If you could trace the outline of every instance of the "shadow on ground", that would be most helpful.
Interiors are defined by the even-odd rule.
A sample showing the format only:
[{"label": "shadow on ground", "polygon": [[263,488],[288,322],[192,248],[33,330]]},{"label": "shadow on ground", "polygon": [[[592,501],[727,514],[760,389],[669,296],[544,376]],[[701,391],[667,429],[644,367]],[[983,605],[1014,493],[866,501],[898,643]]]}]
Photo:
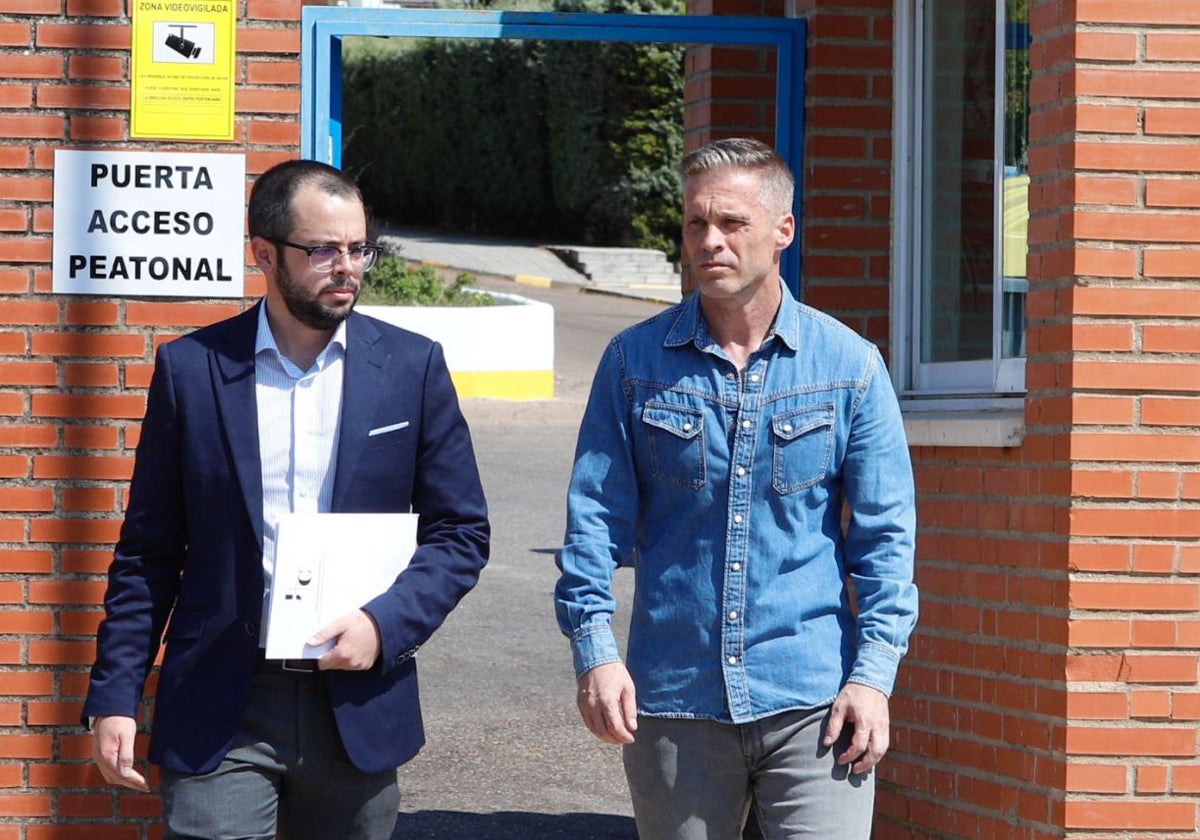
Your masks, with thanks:
[{"label": "shadow on ground", "polygon": [[526,812],[473,813],[442,810],[399,813],[392,840],[559,840],[636,840],[637,834],[632,818],[614,815],[581,813],[561,814],[545,814]]}]

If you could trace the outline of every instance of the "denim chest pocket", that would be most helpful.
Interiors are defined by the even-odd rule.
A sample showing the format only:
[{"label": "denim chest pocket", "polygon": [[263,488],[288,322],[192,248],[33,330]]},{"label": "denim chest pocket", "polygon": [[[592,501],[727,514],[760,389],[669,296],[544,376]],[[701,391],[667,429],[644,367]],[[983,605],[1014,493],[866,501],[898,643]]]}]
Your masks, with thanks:
[{"label": "denim chest pocket", "polygon": [[834,407],[829,405],[804,408],[772,417],[773,447],[773,485],[778,493],[792,493],[814,486],[824,478],[830,466],[834,440]]},{"label": "denim chest pocket", "polygon": [[645,429],[653,477],[696,490],[704,485],[706,473],[704,451],[703,413],[697,409],[648,401],[643,408],[642,419]]}]

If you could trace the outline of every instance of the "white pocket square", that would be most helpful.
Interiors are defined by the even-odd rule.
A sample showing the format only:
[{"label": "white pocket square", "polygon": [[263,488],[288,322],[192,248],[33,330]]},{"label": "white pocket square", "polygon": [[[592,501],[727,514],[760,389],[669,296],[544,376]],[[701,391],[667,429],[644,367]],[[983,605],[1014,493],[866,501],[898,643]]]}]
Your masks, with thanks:
[{"label": "white pocket square", "polygon": [[403,421],[401,422],[376,428],[369,431],[368,436],[375,436],[403,429],[410,425],[410,421]]}]

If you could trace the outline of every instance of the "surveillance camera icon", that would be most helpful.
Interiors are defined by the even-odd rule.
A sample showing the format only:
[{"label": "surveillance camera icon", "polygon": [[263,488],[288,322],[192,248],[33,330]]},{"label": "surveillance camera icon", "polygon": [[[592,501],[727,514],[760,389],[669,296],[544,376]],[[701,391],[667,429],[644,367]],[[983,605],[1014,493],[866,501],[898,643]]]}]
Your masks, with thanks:
[{"label": "surveillance camera icon", "polygon": [[191,59],[199,56],[201,49],[193,42],[179,35],[169,35],[166,39],[166,45],[170,48],[184,57]]},{"label": "surveillance camera icon", "polygon": [[173,50],[185,58],[192,59],[197,58],[200,54],[201,48],[192,41],[187,39],[184,35],[186,30],[191,27],[181,25],[179,34],[174,34],[168,35],[165,42],[167,47]]}]

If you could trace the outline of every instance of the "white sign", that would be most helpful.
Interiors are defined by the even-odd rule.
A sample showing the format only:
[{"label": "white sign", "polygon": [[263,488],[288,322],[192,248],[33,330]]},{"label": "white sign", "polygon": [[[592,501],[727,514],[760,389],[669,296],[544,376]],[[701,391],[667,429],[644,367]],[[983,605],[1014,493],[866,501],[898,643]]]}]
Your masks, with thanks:
[{"label": "white sign", "polygon": [[212,298],[235,298],[244,296],[245,246],[244,242],[245,156],[241,154],[77,151],[60,149],[55,151],[52,292],[106,296],[159,296]]}]

